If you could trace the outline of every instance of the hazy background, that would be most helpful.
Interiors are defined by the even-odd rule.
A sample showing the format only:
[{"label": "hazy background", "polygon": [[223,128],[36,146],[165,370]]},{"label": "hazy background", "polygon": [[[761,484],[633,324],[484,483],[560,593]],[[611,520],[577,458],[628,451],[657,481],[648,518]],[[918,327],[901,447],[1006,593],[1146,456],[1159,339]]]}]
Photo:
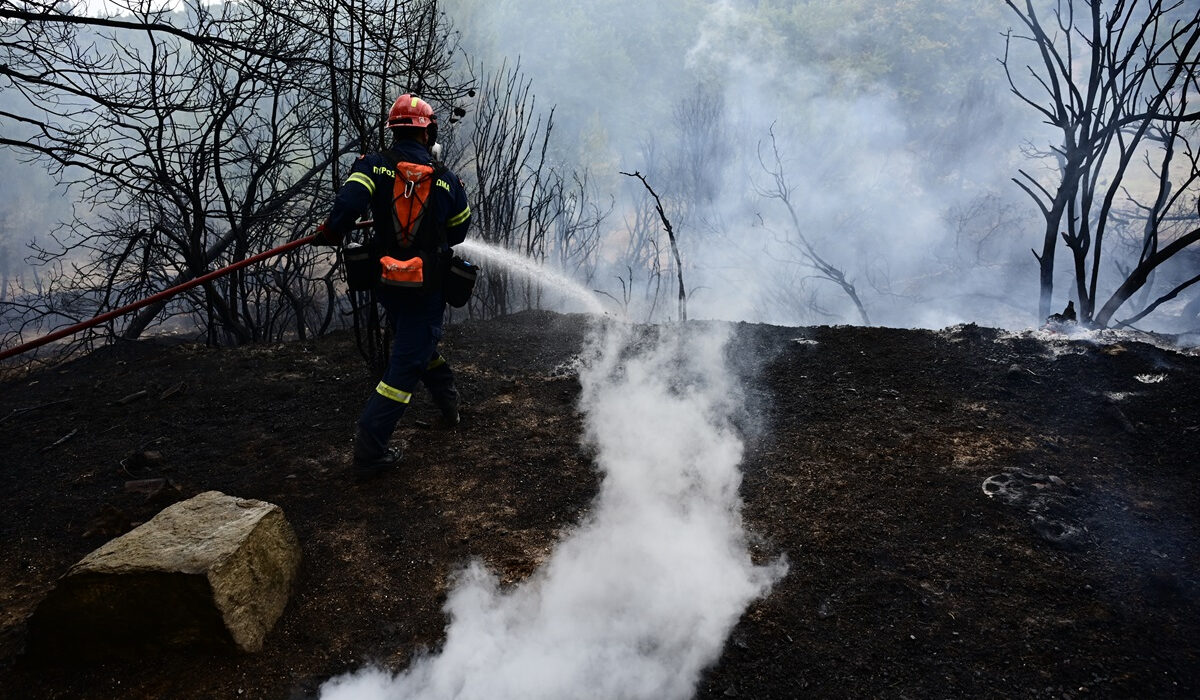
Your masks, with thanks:
[{"label": "hazy background", "polygon": [[[1008,10],[997,2],[791,2],[588,2],[564,6],[517,0],[480,4],[452,0],[445,5],[461,30],[464,49],[488,65],[519,61],[543,107],[556,106],[558,158],[589,166],[599,188],[616,196],[612,229],[642,195],[641,183],[616,175],[619,170],[643,172],[661,195],[679,184],[680,174],[702,162],[714,184],[711,201],[696,201],[692,211],[667,210],[680,238],[692,315],[792,323],[861,322],[847,296],[829,281],[812,279],[797,261],[793,223],[782,204],[755,191],[771,184],[759,158],[773,128],[802,229],[820,255],[852,280],[874,324],[938,327],[961,321],[1021,327],[1035,322],[1037,268],[1030,251],[1042,235],[1036,209],[1012,183],[1023,142],[1039,137],[1038,122],[1009,95],[1001,65]],[[691,161],[681,113],[694,100],[720,101],[717,148]],[[611,282],[599,273],[596,286]]]},{"label": "hazy background", "polygon": [[[59,222],[71,219],[71,201],[63,188],[57,187],[42,165],[23,162],[17,154],[9,150],[0,148],[0,249],[0,283],[17,276],[32,279],[33,271],[25,262],[28,242],[38,234],[47,232]],[[9,98],[0,94],[0,110]]]},{"label": "hazy background", "polygon": [[[630,296],[625,309],[638,321],[674,317],[674,279],[656,214],[648,220],[663,246],[664,288],[652,303],[624,289],[644,291],[651,280],[625,267],[620,252],[648,205],[643,185],[618,173],[639,171],[662,196],[681,245],[690,316],[792,324],[863,323],[862,315],[842,288],[810,269],[798,238],[802,234],[819,257],[846,276],[874,325],[938,327],[965,321],[1008,327],[1037,326],[1037,265],[1030,250],[1040,246],[1043,224],[1034,205],[1010,180],[1020,166],[1053,175],[1022,157],[1022,146],[1046,146],[1050,137],[1033,112],[1010,93],[998,58],[1005,52],[1004,32],[1014,25],[1008,9],[995,0],[872,2],[866,0],[773,2],[692,0],[547,3],[530,0],[448,1],[441,3],[460,33],[463,72],[482,77],[502,66],[517,66],[531,83],[539,114],[555,108],[550,166],[587,175],[590,194],[607,213],[599,264],[582,283],[614,300]],[[10,151],[0,153],[0,273],[28,280],[24,244],[70,218],[70,200],[52,186],[41,165],[19,163]],[[1065,306],[1071,285],[1068,254],[1059,253],[1054,308]],[[772,134],[796,219],[792,220],[767,169],[775,165]],[[475,105],[467,101],[468,117],[454,129],[469,131]],[[459,172],[471,187],[470,168]],[[0,107],[14,98],[0,94]]]}]

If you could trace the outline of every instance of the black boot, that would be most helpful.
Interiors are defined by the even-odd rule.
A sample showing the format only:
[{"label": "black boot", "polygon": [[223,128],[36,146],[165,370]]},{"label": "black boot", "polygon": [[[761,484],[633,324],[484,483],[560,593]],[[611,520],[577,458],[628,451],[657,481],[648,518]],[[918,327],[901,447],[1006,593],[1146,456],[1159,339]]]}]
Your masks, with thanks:
[{"label": "black boot", "polygon": [[388,450],[384,455],[368,460],[355,459],[352,466],[353,475],[357,481],[366,481],[382,475],[394,469],[401,462],[403,455],[402,451],[393,448]]},{"label": "black boot", "polygon": [[403,450],[399,448],[384,448],[381,454],[379,443],[360,428],[356,436],[352,470],[357,481],[369,480],[395,468],[403,458]]},{"label": "black boot", "polygon": [[435,418],[431,423],[432,428],[438,430],[451,430],[458,426],[460,422],[460,415],[457,406],[457,402],[451,403],[444,403],[436,402],[441,414]]}]

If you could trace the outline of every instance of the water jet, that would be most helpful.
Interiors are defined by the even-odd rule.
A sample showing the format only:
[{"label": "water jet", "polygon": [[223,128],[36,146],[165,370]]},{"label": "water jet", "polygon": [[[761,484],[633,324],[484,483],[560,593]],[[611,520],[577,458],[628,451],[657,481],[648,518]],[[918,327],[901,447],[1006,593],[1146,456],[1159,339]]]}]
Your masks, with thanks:
[{"label": "water jet", "polygon": [[565,274],[533,259],[502,247],[474,240],[469,240],[455,246],[456,250],[478,257],[537,283],[542,284],[584,305],[586,313],[605,314],[605,309],[596,293],[572,279]]}]

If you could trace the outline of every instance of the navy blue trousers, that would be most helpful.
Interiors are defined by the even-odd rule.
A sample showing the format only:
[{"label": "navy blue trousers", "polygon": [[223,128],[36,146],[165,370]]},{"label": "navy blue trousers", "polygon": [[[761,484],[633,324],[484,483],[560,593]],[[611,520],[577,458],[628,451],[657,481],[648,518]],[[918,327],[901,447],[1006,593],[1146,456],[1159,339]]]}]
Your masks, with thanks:
[{"label": "navy blue trousers", "polygon": [[369,399],[359,419],[354,454],[355,460],[371,460],[385,455],[390,437],[410,402],[417,383],[423,383],[429,391],[435,405],[444,410],[457,406],[457,393],[451,368],[439,354],[437,347],[442,337],[445,303],[441,291],[422,294],[414,290],[384,289],[376,294],[394,330],[388,367],[382,379]]}]

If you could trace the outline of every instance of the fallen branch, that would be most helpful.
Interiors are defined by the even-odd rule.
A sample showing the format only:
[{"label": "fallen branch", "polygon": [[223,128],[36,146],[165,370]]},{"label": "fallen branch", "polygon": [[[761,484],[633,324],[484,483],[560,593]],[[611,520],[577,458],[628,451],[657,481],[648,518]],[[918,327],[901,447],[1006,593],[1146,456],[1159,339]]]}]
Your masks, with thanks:
[{"label": "fallen branch", "polygon": [[50,445],[43,447],[41,451],[45,452],[64,443],[78,433],[79,429],[76,428]]},{"label": "fallen branch", "polygon": [[185,382],[182,381],[175,384],[164,391],[159,398],[162,400],[169,398],[182,391],[186,386]]},{"label": "fallen branch", "polygon": [[114,402],[118,405],[126,405],[135,401],[139,400],[148,396],[148,390],[140,390],[124,397]]},{"label": "fallen branch", "polygon": [[0,419],[0,423],[3,423],[12,418],[44,408],[51,407],[57,405],[68,403],[68,400],[59,400],[44,404],[23,408],[13,410],[7,415]]}]

